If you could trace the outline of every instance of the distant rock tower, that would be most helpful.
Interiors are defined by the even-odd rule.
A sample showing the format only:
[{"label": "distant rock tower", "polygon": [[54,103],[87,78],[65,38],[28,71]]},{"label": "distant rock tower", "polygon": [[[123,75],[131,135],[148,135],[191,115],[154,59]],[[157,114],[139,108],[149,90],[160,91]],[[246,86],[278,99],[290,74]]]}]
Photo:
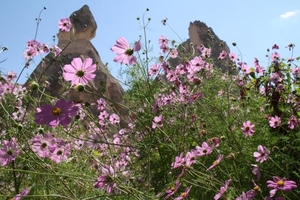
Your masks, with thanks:
[{"label": "distant rock tower", "polygon": [[[62,97],[75,101],[73,102],[94,103],[101,97],[85,92],[78,92],[73,89],[67,95],[61,85],[62,69],[65,64],[70,64],[73,58],[78,57],[82,58],[84,60],[89,57],[93,59],[93,63],[97,64],[96,76],[94,80],[91,81],[86,88],[96,94],[102,95],[116,103],[112,105],[123,116],[124,110],[117,104],[122,104],[122,98],[124,91],[120,84],[109,72],[101,60],[99,54],[90,41],[90,40],[94,38],[96,34],[97,24],[88,6],[84,5],[82,8],[74,12],[69,16],[72,23],[72,28],[70,32],[59,31],[57,35],[58,39],[58,47],[63,48],[62,58],[56,59],[50,52],[34,71],[24,85],[29,89],[30,82],[35,81],[42,85],[46,80],[49,84],[44,91],[52,96],[60,98]],[[91,110],[96,114],[99,113],[94,105]],[[36,90],[33,95],[38,95]]]},{"label": "distant rock tower", "polygon": [[[204,23],[200,21],[193,21],[195,22],[190,22],[189,29],[188,27],[189,35],[189,39],[182,43],[178,48],[179,54],[181,58],[185,57],[185,55],[190,55],[193,51],[195,52],[194,56],[197,56],[201,54],[197,51],[197,47],[201,46],[202,45],[206,47],[206,48],[210,48],[212,49],[211,56],[214,60],[215,61],[215,65],[221,69],[223,73],[224,72],[234,73],[234,69],[229,69],[230,61],[230,59],[228,58],[224,60],[218,60],[221,51],[224,50],[229,54],[230,50],[227,44],[216,35],[213,30]],[[176,66],[176,65],[183,60],[177,59],[170,59],[170,63],[174,66]],[[193,44],[193,47],[190,45]]]}]

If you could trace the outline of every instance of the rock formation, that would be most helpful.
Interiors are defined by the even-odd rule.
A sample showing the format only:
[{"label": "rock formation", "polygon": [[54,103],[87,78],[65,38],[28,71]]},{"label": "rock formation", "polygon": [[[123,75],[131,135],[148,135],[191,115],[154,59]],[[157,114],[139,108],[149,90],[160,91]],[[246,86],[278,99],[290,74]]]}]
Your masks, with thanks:
[{"label": "rock formation", "polygon": [[[122,115],[124,114],[124,110],[119,106],[122,102],[123,89],[119,82],[111,75],[101,60],[99,54],[90,41],[90,40],[94,38],[96,34],[97,25],[91,12],[88,6],[85,4],[82,8],[74,12],[69,16],[72,24],[72,28],[70,32],[59,31],[57,35],[58,39],[58,44],[57,46],[64,50],[59,58],[55,58],[51,53],[47,55],[43,61],[39,64],[25,84],[28,89],[32,80],[33,81],[38,82],[40,86],[47,81],[49,83],[47,87],[45,87],[45,92],[55,97],[70,99],[76,102],[95,103],[101,97],[85,92],[79,92],[73,89],[67,94],[61,84],[62,78],[62,69],[65,64],[70,64],[73,58],[79,57],[83,60],[89,57],[93,59],[93,63],[97,63],[96,78],[90,82],[86,88],[94,93],[116,102],[113,107]],[[91,110],[96,114],[98,112],[94,105]],[[35,96],[39,95],[37,91],[33,91],[33,95]]]},{"label": "rock formation", "polygon": [[[233,73],[233,70],[228,68],[230,61],[228,58],[224,60],[218,60],[221,51],[224,50],[229,54],[230,50],[226,43],[222,40],[215,34],[213,30],[204,23],[200,21],[193,21],[195,22],[190,22],[189,29],[188,27],[189,35],[189,39],[182,43],[178,48],[179,56],[177,57],[183,58],[187,56],[185,55],[191,55],[193,51],[194,52],[196,53],[192,56],[194,57],[200,55],[200,51],[197,51],[197,47],[199,47],[202,45],[206,47],[206,48],[210,48],[212,49],[211,56],[214,60],[215,61],[215,65],[221,68],[222,72],[226,72]],[[177,59],[171,59],[170,62],[172,66],[176,66],[178,63],[182,61],[183,60]],[[191,45],[192,43],[193,47]]]}]

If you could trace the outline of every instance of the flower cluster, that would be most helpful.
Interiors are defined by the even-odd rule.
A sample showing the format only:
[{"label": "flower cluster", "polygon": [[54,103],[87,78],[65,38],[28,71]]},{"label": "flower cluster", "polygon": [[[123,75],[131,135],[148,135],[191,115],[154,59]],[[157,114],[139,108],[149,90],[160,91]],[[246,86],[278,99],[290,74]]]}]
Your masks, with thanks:
[{"label": "flower cluster", "polygon": [[45,44],[37,41],[35,40],[29,40],[27,43],[27,47],[23,54],[23,56],[26,60],[30,60],[31,59],[37,55],[51,52],[53,53],[55,57],[59,55],[61,51],[61,49],[55,45],[51,47],[47,47],[49,46]]},{"label": "flower cluster", "polygon": [[56,163],[59,163],[65,160],[67,160],[71,152],[70,153],[71,148],[70,144],[64,141],[63,139],[54,137],[49,133],[45,133],[44,135],[40,134],[38,134],[33,138],[30,140],[31,148],[33,152],[37,153],[38,156],[42,158],[48,158]]}]

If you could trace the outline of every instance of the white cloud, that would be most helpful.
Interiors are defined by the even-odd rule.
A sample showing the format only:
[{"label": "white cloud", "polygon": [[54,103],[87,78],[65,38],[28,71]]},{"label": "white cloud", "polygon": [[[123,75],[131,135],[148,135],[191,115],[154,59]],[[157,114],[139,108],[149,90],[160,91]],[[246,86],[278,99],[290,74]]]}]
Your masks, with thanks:
[{"label": "white cloud", "polygon": [[285,13],[280,15],[280,17],[286,19],[297,14],[300,10],[297,10],[293,11],[289,11]]}]

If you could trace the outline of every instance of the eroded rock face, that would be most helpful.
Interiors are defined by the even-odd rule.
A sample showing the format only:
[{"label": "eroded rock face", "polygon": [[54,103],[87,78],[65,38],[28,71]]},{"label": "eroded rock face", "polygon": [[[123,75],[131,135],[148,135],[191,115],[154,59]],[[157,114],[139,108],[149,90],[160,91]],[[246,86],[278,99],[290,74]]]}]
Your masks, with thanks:
[{"label": "eroded rock face", "polygon": [[[102,61],[97,51],[90,41],[90,40],[94,38],[96,34],[97,24],[88,6],[84,5],[82,8],[74,12],[69,16],[72,23],[72,28],[70,32],[64,32],[60,31],[57,35],[58,39],[58,44],[57,46],[63,49],[61,58],[55,58],[50,52],[38,66],[24,85],[29,89],[30,81],[36,81],[41,85],[47,81],[49,83],[45,90],[45,92],[55,97],[69,99],[75,102],[82,102],[91,104],[94,103],[102,96],[107,98],[118,104],[122,104],[122,98],[124,91],[119,82],[111,75]],[[93,59],[93,63],[97,64],[96,77],[88,84],[87,89],[98,95],[94,95],[86,92],[79,92],[73,89],[69,92],[64,91],[61,82],[63,81],[62,76],[62,69],[64,65],[71,63],[72,59],[77,57],[80,57],[83,61],[88,57]],[[124,110],[118,105],[114,104],[114,108],[122,115],[125,115]],[[95,106],[91,108],[95,115],[99,113],[98,112]],[[35,96],[39,95],[36,90],[33,94]]]},{"label": "eroded rock face", "polygon": [[[178,49],[180,56],[178,57],[184,57],[184,55],[189,55],[193,52],[195,52],[194,56],[197,56],[201,54],[197,51],[197,47],[201,46],[202,45],[207,48],[211,48],[212,49],[211,56],[214,60],[217,67],[221,68],[222,72],[225,72],[234,73],[234,70],[227,67],[230,65],[230,59],[228,58],[224,60],[218,60],[221,51],[224,50],[229,54],[230,50],[227,44],[216,35],[211,27],[209,27],[204,23],[200,21],[193,21],[195,22],[190,22],[188,30],[189,34],[189,39],[184,42],[181,45],[185,48],[180,48],[180,45]],[[175,59],[171,60],[172,65],[175,66],[182,61],[178,59]],[[193,44],[193,47],[190,45]]]}]

